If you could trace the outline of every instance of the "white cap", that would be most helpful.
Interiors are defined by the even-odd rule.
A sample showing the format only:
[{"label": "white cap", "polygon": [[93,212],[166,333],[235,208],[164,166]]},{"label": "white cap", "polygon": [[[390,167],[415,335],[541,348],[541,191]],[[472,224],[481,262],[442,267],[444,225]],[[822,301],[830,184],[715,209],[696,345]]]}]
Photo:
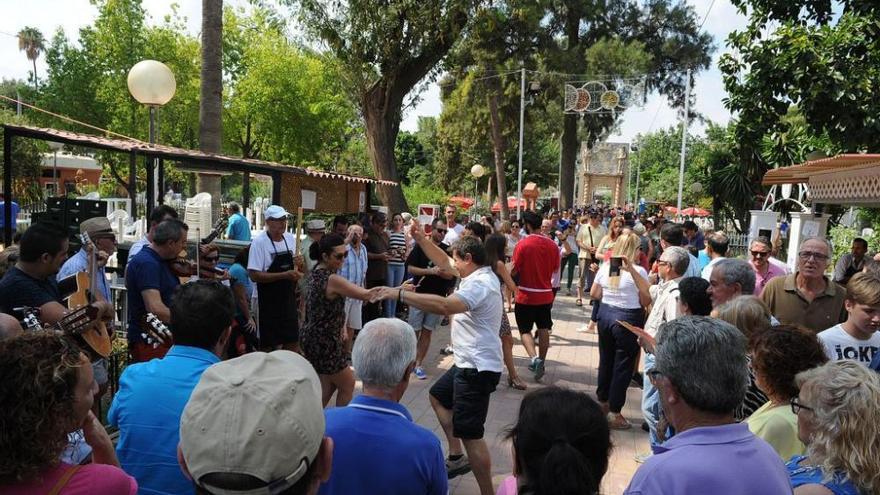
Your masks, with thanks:
[{"label": "white cap", "polygon": [[283,207],[276,205],[270,205],[265,211],[264,215],[266,219],[281,219],[285,218],[290,215]]}]

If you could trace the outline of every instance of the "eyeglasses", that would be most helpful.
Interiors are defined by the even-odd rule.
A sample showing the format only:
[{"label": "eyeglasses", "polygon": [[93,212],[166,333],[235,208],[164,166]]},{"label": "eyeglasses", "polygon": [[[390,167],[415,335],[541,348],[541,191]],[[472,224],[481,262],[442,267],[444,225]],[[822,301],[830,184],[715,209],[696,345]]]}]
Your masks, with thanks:
[{"label": "eyeglasses", "polygon": [[791,410],[793,414],[797,415],[802,410],[814,411],[815,410],[811,407],[806,406],[801,404],[798,397],[794,397],[790,399]]},{"label": "eyeglasses", "polygon": [[758,251],[750,251],[751,255],[756,258],[765,257],[769,256],[770,252]]},{"label": "eyeglasses", "polygon": [[342,260],[346,257],[348,253],[346,252],[342,252],[344,253],[336,253],[332,256],[337,260]]},{"label": "eyeglasses", "polygon": [[448,229],[444,229],[436,228],[433,230],[435,230],[440,233],[444,233],[448,232]]},{"label": "eyeglasses", "polygon": [[803,251],[798,253],[799,258],[804,261],[808,261],[812,259],[816,261],[825,261],[830,257],[826,255],[821,253],[807,251]]},{"label": "eyeglasses", "polygon": [[219,256],[214,256],[210,257],[203,257],[202,259],[206,262],[212,263],[220,261],[219,260]]}]

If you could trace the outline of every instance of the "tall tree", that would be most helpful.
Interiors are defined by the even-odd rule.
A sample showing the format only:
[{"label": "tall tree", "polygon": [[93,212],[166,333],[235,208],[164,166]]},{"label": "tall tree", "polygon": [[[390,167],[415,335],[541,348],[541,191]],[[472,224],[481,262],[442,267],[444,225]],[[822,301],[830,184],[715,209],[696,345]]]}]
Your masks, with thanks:
[{"label": "tall tree", "polygon": [[34,90],[38,91],[38,82],[36,65],[36,61],[45,49],[45,40],[42,33],[36,28],[32,27],[26,27],[18,32],[18,42],[19,50],[25,52],[27,59],[31,61],[33,65],[33,76]]},{"label": "tall tree", "polygon": [[[651,61],[646,74],[647,91],[658,91],[667,97],[673,105],[680,105],[688,95],[684,95],[684,68],[691,68],[695,71],[708,68],[713,47],[710,34],[698,32],[698,19],[692,6],[672,0],[650,0],[646,2],[631,0],[608,0],[604,2],[585,2],[581,0],[549,0],[549,23],[552,33],[557,36],[555,45],[546,54],[546,68],[553,71],[590,75],[610,74],[591,65],[584,55],[587,49],[602,39],[617,40],[623,43],[640,42],[649,55]],[[563,123],[560,203],[563,208],[572,206],[575,165],[579,145],[577,115],[565,115]],[[591,145],[608,131],[616,122],[616,117],[608,114],[588,115],[582,119],[587,132],[587,144]]]},{"label": "tall tree", "polygon": [[[347,82],[360,106],[366,125],[367,146],[377,178],[400,181],[394,153],[405,98],[421,80],[433,72],[461,34],[475,8],[483,0],[435,0],[431,1],[391,0],[380,2],[369,0],[286,0],[290,3],[298,3],[304,24],[315,36],[323,40],[340,61],[347,72]],[[404,211],[408,209],[401,187],[380,186],[377,190],[383,203],[394,211]]]},{"label": "tall tree", "polygon": [[[220,153],[222,144],[222,51],[222,34],[223,4],[222,0],[202,0],[202,57],[200,87],[199,128],[199,144],[202,151],[213,153]],[[221,176],[216,174],[198,173],[196,186],[199,191],[211,193],[213,217],[219,216],[221,196]]]}]

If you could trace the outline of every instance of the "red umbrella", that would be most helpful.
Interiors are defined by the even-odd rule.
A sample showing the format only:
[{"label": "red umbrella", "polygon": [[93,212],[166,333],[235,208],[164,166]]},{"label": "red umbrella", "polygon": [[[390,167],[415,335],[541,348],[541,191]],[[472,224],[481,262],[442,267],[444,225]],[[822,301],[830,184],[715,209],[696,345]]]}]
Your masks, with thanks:
[{"label": "red umbrella", "polygon": [[665,212],[673,214],[677,214],[678,213],[678,209],[676,207],[672,206],[665,206],[663,209]]},{"label": "red umbrella", "polygon": [[[508,208],[510,210],[515,210],[517,207],[517,198],[514,196],[509,196],[507,200]],[[500,202],[497,202],[492,206],[491,211],[496,212],[501,212],[501,207]],[[525,200],[521,200],[520,204],[522,209],[526,209],[526,204],[527,204]]]},{"label": "red umbrella", "polygon": [[454,204],[464,209],[468,209],[474,205],[474,200],[471,198],[460,196],[454,196],[449,198],[448,202]]},{"label": "red umbrella", "polygon": [[690,208],[683,209],[682,212],[683,215],[688,216],[705,217],[710,215],[709,211],[696,207],[688,207]]}]

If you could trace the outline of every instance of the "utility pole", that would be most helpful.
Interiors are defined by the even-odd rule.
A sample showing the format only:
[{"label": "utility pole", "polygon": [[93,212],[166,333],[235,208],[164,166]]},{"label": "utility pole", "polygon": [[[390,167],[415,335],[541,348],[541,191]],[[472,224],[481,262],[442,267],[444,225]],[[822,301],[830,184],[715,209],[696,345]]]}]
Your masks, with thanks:
[{"label": "utility pole", "polygon": [[689,96],[691,85],[691,71],[689,68],[686,73],[686,83],[684,97],[684,112],[682,126],[682,137],[680,157],[680,162],[677,205],[677,215],[681,216],[682,206],[683,184],[684,176],[687,138],[687,134],[689,125]]},{"label": "utility pole", "polygon": [[[525,100],[526,76],[526,71],[524,67],[521,70],[521,90],[520,113],[519,141],[518,158],[517,202],[517,219],[521,221],[522,184],[522,174],[524,124]],[[506,198],[502,198],[501,201],[506,201]]]}]

